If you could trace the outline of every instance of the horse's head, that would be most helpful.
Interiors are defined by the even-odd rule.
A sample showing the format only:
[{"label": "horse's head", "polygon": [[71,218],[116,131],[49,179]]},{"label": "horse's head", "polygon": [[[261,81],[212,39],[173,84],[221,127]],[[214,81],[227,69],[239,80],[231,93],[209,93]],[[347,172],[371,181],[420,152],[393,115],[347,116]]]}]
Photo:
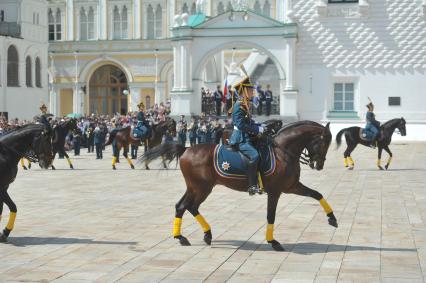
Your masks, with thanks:
[{"label": "horse's head", "polygon": [[38,160],[40,167],[44,169],[48,169],[48,168],[51,164],[53,160],[52,147],[52,136],[50,131],[45,127],[45,128],[34,135],[32,141],[31,148],[35,155]]},{"label": "horse's head", "polygon": [[397,127],[402,136],[406,136],[406,122],[404,118],[402,116],[401,119],[400,119],[398,124]]},{"label": "horse's head", "polygon": [[267,132],[270,132],[271,135],[273,135],[277,133],[282,127],[283,123],[281,120],[275,119],[271,119],[273,120],[268,120],[263,123],[265,126]]},{"label": "horse's head", "polygon": [[312,169],[321,170],[323,169],[326,158],[327,153],[332,139],[332,135],[329,128],[329,123],[327,123],[322,132],[313,135],[311,141],[307,144],[306,148],[308,152],[307,157],[308,155],[309,161],[309,165]]}]

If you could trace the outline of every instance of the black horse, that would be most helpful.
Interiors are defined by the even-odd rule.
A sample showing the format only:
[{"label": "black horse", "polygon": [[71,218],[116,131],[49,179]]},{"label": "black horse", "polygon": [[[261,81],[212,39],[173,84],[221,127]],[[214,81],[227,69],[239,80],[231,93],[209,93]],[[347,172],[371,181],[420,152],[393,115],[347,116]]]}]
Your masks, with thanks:
[{"label": "black horse", "polygon": [[[380,170],[384,170],[381,164],[381,157],[383,148],[389,155],[389,157],[385,167],[386,171],[389,167],[390,163],[392,159],[392,153],[388,147],[391,142],[391,139],[395,129],[398,129],[402,136],[406,136],[406,122],[404,118],[396,118],[383,123],[380,127],[379,139],[377,143],[378,151],[378,156],[377,165]],[[351,127],[340,130],[336,137],[337,149],[341,144],[341,138],[344,133],[347,145],[347,147],[344,153],[344,166],[351,170],[354,168],[354,162],[350,155],[357,145],[359,143],[365,146],[371,146],[371,142],[367,140],[362,138],[362,128],[358,127]]]},{"label": "black horse", "polygon": [[[53,149],[53,157],[55,157],[56,153],[59,153],[65,156],[69,165],[70,169],[74,169],[73,165],[68,155],[65,150],[65,140],[68,133],[77,129],[77,120],[75,119],[71,119],[57,125],[53,130],[53,139],[52,143]],[[52,162],[51,166],[52,170],[56,169]]]},{"label": "black horse", "polygon": [[30,124],[19,128],[1,137],[0,138],[0,220],[3,209],[3,202],[7,205],[10,211],[9,221],[0,236],[0,242],[5,242],[10,233],[13,229],[17,211],[16,205],[9,196],[8,191],[9,185],[15,180],[18,169],[18,163],[21,158],[26,158],[34,162],[38,162],[41,168],[48,169],[53,159],[52,146],[51,142],[52,138],[50,130],[43,125],[39,124]]}]

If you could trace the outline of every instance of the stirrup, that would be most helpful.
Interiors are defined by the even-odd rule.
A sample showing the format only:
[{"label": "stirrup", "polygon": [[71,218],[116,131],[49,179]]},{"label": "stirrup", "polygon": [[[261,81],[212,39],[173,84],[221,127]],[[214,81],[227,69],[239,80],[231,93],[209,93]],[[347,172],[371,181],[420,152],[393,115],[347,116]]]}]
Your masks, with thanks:
[{"label": "stirrup", "polygon": [[257,185],[253,185],[249,187],[248,190],[249,195],[252,196],[256,194],[256,193],[260,194],[263,193],[259,188]]}]

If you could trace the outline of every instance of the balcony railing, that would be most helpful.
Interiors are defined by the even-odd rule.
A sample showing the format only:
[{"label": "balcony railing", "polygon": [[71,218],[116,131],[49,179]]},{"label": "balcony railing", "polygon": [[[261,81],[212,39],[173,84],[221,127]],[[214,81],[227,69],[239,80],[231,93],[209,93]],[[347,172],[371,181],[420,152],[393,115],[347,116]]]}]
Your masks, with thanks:
[{"label": "balcony railing", "polygon": [[21,37],[21,25],[17,23],[11,22],[0,22],[0,35],[6,36],[17,37],[17,38]]}]

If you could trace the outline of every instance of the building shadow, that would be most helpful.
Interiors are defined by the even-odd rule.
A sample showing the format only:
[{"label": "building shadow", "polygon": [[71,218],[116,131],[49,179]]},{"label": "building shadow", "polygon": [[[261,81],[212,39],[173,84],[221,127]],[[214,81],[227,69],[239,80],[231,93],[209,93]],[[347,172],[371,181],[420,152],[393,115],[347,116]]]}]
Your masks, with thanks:
[{"label": "building shadow", "polygon": [[104,241],[81,238],[53,237],[10,237],[6,243],[18,247],[34,246],[43,245],[61,245],[84,244],[88,244],[109,245],[135,245],[139,242],[133,242],[111,241]]}]

